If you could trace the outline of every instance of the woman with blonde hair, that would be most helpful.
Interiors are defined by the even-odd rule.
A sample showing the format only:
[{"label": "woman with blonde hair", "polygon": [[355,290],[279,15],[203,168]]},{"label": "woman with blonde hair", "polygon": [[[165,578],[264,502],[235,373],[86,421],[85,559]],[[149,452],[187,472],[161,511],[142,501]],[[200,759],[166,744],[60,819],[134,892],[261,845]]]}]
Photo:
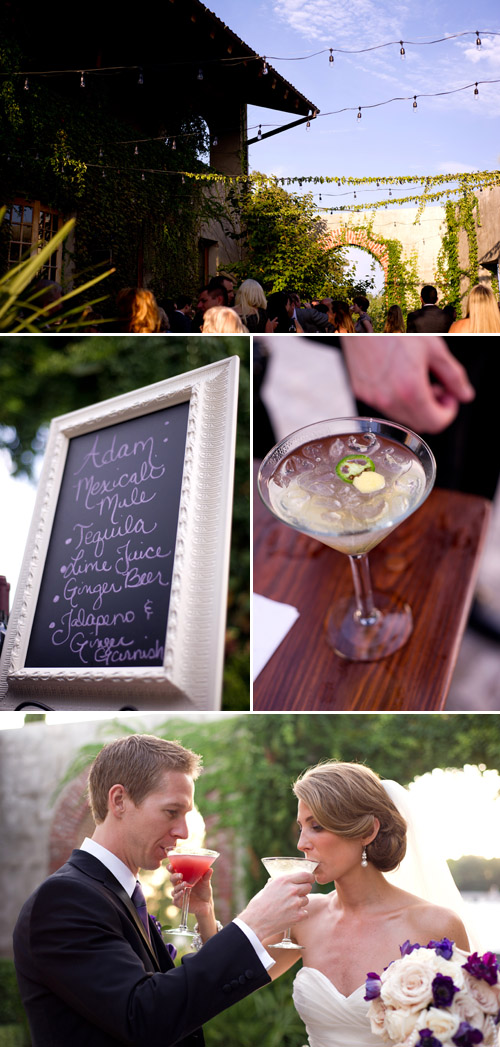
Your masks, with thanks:
[{"label": "woman with blonde hair", "polygon": [[132,333],[152,333],[160,331],[161,319],[155,297],[151,292],[143,288],[125,288],[118,293],[116,301],[120,330]]},{"label": "woman with blonde hair", "polygon": [[399,305],[394,304],[389,307],[384,327],[384,332],[391,333],[405,333],[405,325],[402,311]]},{"label": "woman with blonde hair", "polygon": [[448,334],[481,333],[489,333],[500,332],[500,311],[497,300],[492,290],[484,284],[477,284],[470,290],[466,318],[453,322],[449,330]]},{"label": "woman with blonde hair", "polygon": [[400,956],[400,947],[406,942],[427,942],[449,938],[461,949],[468,949],[468,939],[463,923],[451,908],[461,908],[461,899],[444,860],[437,857],[419,829],[415,831],[410,794],[396,782],[383,781],[365,765],[332,761],[312,767],[299,777],[293,787],[298,802],[299,850],[316,865],[314,873],[317,884],[335,884],[330,893],[310,895],[306,919],[292,928],[292,937],[304,952],[273,948],[279,937],[264,942],[276,961],[269,973],[274,980],[302,956],[304,965],[297,971],[293,993],[295,1005],[307,1029],[309,1047],[375,1047],[381,1040],[371,1031],[364,985],[368,971],[381,971]]},{"label": "woman with blonde hair", "polygon": [[267,308],[267,300],[263,289],[261,285],[258,281],[251,279],[246,279],[236,292],[235,307],[250,333],[261,333],[266,332],[266,327],[268,319]]},{"label": "woman with blonde hair", "polygon": [[200,333],[220,333],[233,334],[248,333],[248,328],[244,325],[234,309],[223,306],[216,306],[208,309],[204,314],[203,325]]}]

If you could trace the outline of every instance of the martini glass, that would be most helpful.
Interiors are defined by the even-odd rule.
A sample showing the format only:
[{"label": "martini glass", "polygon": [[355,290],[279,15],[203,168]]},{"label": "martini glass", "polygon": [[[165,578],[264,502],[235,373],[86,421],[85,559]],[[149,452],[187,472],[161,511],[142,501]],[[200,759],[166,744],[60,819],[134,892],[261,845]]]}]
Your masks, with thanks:
[{"label": "martini glass", "polygon": [[[276,856],[263,858],[261,860],[271,879],[275,879],[284,875],[289,875],[301,870],[313,873],[319,863],[300,856],[284,857]],[[270,947],[292,950],[299,950],[303,947],[291,940],[291,928],[288,928],[284,933],[282,940]]]},{"label": "martini glass", "polygon": [[181,873],[186,885],[183,891],[181,914],[179,926],[165,933],[170,936],[194,937],[195,932],[191,932],[188,928],[187,922],[189,910],[190,893],[192,888],[208,870],[219,856],[217,851],[198,848],[200,849],[180,850],[175,849],[167,852],[167,856],[174,872]]},{"label": "martini glass", "polygon": [[284,439],[267,454],[259,470],[258,485],[261,498],[273,514],[290,526],[349,556],[354,584],[354,597],[340,601],[330,610],[325,623],[327,639],[338,655],[353,661],[376,661],[389,655],[405,644],[414,628],[410,606],[397,594],[373,593],[370,577],[368,553],[424,502],[433,487],[436,468],[431,450],[419,436],[401,425],[383,420],[357,417],[325,420],[296,431]]}]

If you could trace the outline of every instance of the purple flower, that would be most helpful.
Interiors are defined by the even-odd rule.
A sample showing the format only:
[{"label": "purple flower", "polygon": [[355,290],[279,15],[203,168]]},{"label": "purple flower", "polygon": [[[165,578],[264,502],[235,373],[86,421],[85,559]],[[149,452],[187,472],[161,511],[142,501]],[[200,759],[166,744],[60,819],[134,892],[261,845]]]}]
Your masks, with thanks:
[{"label": "purple flower", "polygon": [[447,1008],[452,1004],[454,996],[459,990],[454,984],[452,978],[438,973],[433,980],[432,985],[433,1000],[436,1007]]},{"label": "purple flower", "polygon": [[429,942],[427,948],[434,948],[437,954],[449,961],[452,957],[454,943],[445,937],[441,941],[433,940]]},{"label": "purple flower", "polygon": [[463,966],[474,978],[485,981],[490,985],[495,985],[498,980],[498,966],[495,953],[491,952],[487,952],[480,958],[476,952],[469,956],[467,961]]},{"label": "purple flower", "polygon": [[154,925],[158,933],[162,936],[162,927],[160,922],[156,916],[149,914],[149,917],[151,921]]},{"label": "purple flower", "polygon": [[[163,942],[162,926],[160,922],[156,916],[149,914],[149,918],[155,927],[156,930],[162,939]],[[177,950],[176,946],[171,943],[164,943],[168,952],[173,962],[177,954]]]},{"label": "purple flower", "polygon": [[421,948],[420,943],[415,943],[411,944],[408,938],[400,947],[400,952],[402,957],[411,954],[411,952],[417,949]]},{"label": "purple flower", "polygon": [[419,1030],[419,1034],[420,1040],[417,1047],[442,1047],[442,1042],[436,1038],[430,1029],[423,1028],[425,1029]]},{"label": "purple flower", "polygon": [[364,997],[365,1001],[370,1001],[380,996],[381,988],[381,980],[377,973],[371,972],[367,974],[365,983],[366,993]]},{"label": "purple flower", "polygon": [[477,1029],[472,1026],[467,1022],[465,1021],[460,1023],[457,1033],[452,1037],[452,1041],[459,1047],[473,1047],[474,1044],[480,1043],[483,1039],[483,1034]]}]

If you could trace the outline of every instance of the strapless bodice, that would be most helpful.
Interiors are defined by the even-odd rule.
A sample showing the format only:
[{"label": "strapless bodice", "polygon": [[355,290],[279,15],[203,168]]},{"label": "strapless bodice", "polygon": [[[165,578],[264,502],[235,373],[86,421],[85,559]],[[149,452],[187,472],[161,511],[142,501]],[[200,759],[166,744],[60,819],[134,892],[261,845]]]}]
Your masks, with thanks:
[{"label": "strapless bodice", "polygon": [[293,989],[293,998],[295,1006],[306,1027],[309,1040],[309,1047],[381,1047],[381,1038],[372,1034],[367,1013],[369,1004],[364,1000],[365,990],[364,984],[347,997],[338,991],[331,981],[317,969],[302,966],[295,977]]}]

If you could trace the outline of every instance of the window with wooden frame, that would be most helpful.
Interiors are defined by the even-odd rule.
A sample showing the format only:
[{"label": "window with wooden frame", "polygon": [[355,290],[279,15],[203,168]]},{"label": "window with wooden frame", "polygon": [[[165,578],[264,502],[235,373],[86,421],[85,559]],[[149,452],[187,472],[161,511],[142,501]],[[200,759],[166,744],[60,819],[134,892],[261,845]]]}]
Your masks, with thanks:
[{"label": "window with wooden frame", "polygon": [[[62,216],[52,208],[43,206],[40,201],[29,201],[22,199],[17,199],[7,207],[5,221],[9,227],[7,264],[9,269],[16,265],[29,253],[36,253],[54,236],[62,224]],[[62,245],[60,245],[41,268],[38,276],[60,283],[62,270]]]}]

